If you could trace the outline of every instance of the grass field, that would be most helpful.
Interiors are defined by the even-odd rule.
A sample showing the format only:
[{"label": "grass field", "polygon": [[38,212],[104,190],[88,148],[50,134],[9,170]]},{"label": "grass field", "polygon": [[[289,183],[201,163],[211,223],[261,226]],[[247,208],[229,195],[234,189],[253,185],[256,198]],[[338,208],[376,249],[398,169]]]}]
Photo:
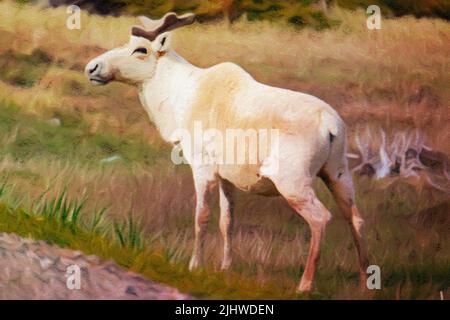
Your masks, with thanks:
[{"label": "grass field", "polygon": [[[63,8],[44,10],[0,2],[0,181],[1,187],[0,230],[34,237],[101,256],[160,281],[205,298],[223,298],[438,299],[440,290],[449,297],[450,265],[449,231],[450,204],[448,194],[422,184],[396,178],[373,181],[356,176],[357,202],[366,219],[371,263],[378,264],[382,271],[382,289],[368,294],[358,292],[356,258],[349,232],[329,194],[319,181],[315,189],[333,213],[334,219],[328,227],[317,277],[317,291],[308,296],[295,296],[294,290],[306,260],[309,232],[305,223],[281,200],[238,194],[233,266],[229,274],[218,272],[220,259],[217,202],[208,228],[206,254],[208,262],[205,271],[190,273],[187,269],[193,238],[193,188],[189,167],[174,166],[170,160],[170,147],[164,144],[139,103],[135,89],[119,83],[104,87],[91,87],[82,73],[85,63],[99,53],[124,43],[135,20],[129,17],[101,17],[83,14],[81,31],[65,29],[66,12]],[[333,18],[342,21],[339,26],[319,32],[308,28],[299,30],[280,23],[238,21],[230,27],[222,23],[198,25],[176,31],[173,43],[180,53],[194,63],[205,67],[228,59],[241,64],[262,82],[315,94],[336,107],[350,127],[350,142],[357,128],[367,125],[385,128],[389,134],[403,128],[418,128],[424,135],[428,145],[450,155],[449,90],[450,23],[436,19],[416,19],[408,17],[383,21],[383,29],[371,33],[366,29],[364,11],[351,13],[336,7]]]}]

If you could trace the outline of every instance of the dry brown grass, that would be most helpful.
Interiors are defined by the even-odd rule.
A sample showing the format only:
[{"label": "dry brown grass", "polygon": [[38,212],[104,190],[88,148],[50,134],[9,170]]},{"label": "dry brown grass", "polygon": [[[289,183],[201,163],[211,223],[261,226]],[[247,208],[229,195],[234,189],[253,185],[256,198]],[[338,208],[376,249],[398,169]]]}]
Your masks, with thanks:
[{"label": "dry brown grass", "polygon": [[[321,183],[316,186],[322,201],[332,210],[334,218],[328,227],[318,277],[318,290],[324,297],[338,299],[357,299],[370,297],[388,299],[436,298],[439,290],[443,290],[447,295],[448,285],[445,279],[449,251],[447,230],[449,225],[445,195],[425,186],[418,194],[417,189],[394,179],[374,182],[358,179],[358,203],[366,219],[372,263],[380,265],[383,271],[383,289],[372,296],[361,294],[358,290],[355,252],[346,223],[338,213],[330,195]],[[139,165],[127,166],[117,165],[98,168],[61,161],[47,162],[32,160],[20,163],[5,159],[1,163],[2,180],[7,176],[15,192],[27,196],[20,205],[26,205],[38,198],[42,191],[47,189],[46,197],[50,198],[59,194],[66,189],[72,197],[80,198],[87,197],[86,212],[94,212],[103,207],[109,208],[104,223],[117,219],[122,219],[132,213],[142,228],[145,242],[153,250],[163,251],[175,265],[187,266],[193,243],[193,213],[194,194],[190,172],[186,167],[173,167],[164,161],[149,169]],[[239,192],[237,201],[233,272],[246,276],[260,284],[276,282],[278,287],[286,293],[292,292],[307,258],[309,233],[308,227],[288,206],[282,199],[250,196]],[[207,270],[214,273],[219,270],[221,241],[218,230],[218,207],[216,202],[206,237],[206,250]],[[88,222],[92,217],[88,214],[81,218]]]},{"label": "dry brown grass", "polygon": [[[224,24],[197,25],[177,31],[174,40],[175,48],[189,60],[198,65],[205,67],[224,61],[233,61],[243,66],[262,82],[307,92],[317,95],[338,109],[348,123],[377,123],[389,130],[398,126],[418,128],[425,133],[430,145],[445,152],[450,153],[448,142],[450,130],[440,130],[444,127],[448,128],[450,92],[449,87],[450,26],[447,22],[436,19],[417,19],[409,17],[383,20],[382,30],[370,31],[365,26],[365,16],[363,10],[353,14],[335,7],[332,15],[343,23],[338,27],[320,32],[310,29],[296,30],[285,25],[266,22],[250,23],[243,21],[233,24],[231,28]],[[34,88],[17,90],[3,87],[8,96],[17,97],[21,104],[34,109],[44,106],[62,107],[63,98],[71,90],[82,95],[77,98],[70,96],[69,107],[86,108],[94,104],[102,106],[101,116],[124,107],[139,109],[134,91],[125,86],[116,85],[113,89],[93,90],[84,82],[80,73],[88,60],[106,49],[116,47],[127,41],[130,27],[137,22],[133,17],[121,17],[117,18],[82,15],[82,30],[69,30],[65,28],[66,13],[63,8],[38,11],[31,7],[18,7],[4,1],[0,5],[0,54],[7,50],[29,53],[38,48],[49,54],[57,65]],[[62,92],[65,83],[73,81],[83,88],[80,92],[70,88]],[[117,122],[120,118],[113,112],[108,121]],[[104,101],[92,100],[100,95]],[[123,97],[130,97],[124,102]]]}]

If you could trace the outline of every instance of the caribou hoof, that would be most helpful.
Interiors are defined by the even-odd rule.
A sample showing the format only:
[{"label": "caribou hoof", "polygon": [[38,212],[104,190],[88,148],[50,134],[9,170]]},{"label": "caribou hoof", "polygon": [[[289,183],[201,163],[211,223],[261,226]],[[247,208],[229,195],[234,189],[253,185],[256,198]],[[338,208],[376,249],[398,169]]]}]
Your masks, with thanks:
[{"label": "caribou hoof", "polygon": [[221,266],[220,270],[221,269],[223,271],[225,271],[229,269],[231,265],[231,259],[227,260],[223,260]]},{"label": "caribou hoof", "polygon": [[200,264],[199,259],[195,256],[193,256],[190,261],[189,266],[189,270],[192,271],[196,270],[200,268]]},{"label": "caribou hoof", "polygon": [[300,285],[297,287],[296,292],[299,293],[308,293],[312,291],[313,284],[312,286],[312,281],[301,281]]}]

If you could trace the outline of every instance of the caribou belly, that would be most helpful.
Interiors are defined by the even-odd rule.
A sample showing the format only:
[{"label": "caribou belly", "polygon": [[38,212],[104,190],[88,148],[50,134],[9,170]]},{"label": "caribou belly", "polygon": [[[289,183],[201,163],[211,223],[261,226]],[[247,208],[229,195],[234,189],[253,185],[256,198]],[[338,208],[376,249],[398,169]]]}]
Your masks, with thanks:
[{"label": "caribou belly", "polygon": [[241,190],[249,193],[262,195],[267,196],[278,196],[279,193],[272,181],[266,177],[262,177],[259,172],[260,166],[258,165],[224,165],[219,167],[219,176],[224,179],[232,183],[236,187]]}]

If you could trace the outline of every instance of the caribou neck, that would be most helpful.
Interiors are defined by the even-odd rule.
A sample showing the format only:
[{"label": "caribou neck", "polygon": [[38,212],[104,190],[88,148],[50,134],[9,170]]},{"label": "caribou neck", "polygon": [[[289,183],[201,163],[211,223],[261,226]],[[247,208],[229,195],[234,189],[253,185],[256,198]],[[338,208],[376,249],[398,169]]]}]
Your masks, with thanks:
[{"label": "caribou neck", "polygon": [[140,86],[139,95],[142,103],[152,121],[158,129],[164,140],[174,143],[172,134],[175,130],[187,127],[186,120],[189,116],[191,106],[195,98],[195,93],[197,88],[197,84],[203,70],[189,63],[175,52],[171,51],[159,58],[153,78],[146,81]]}]

